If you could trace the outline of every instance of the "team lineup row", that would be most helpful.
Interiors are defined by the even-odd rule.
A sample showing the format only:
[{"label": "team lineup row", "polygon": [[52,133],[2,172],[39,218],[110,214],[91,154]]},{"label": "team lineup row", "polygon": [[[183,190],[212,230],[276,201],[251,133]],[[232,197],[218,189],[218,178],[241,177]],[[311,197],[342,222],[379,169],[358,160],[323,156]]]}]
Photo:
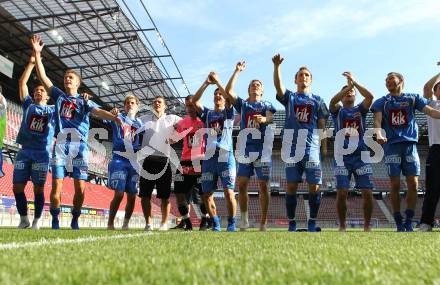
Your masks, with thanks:
[{"label": "team lineup row", "polygon": [[[116,109],[109,112],[102,109],[84,94],[77,94],[82,78],[73,70],[67,70],[64,77],[64,91],[56,87],[46,75],[41,56],[44,44],[36,34],[31,40],[33,52],[19,83],[19,91],[24,113],[17,141],[23,147],[17,154],[14,166],[13,187],[17,208],[21,218],[19,228],[28,228],[30,224],[27,214],[27,201],[23,190],[30,179],[34,185],[35,216],[32,227],[38,229],[44,202],[44,185],[51,160],[53,183],[50,200],[51,204],[52,228],[58,230],[63,178],[70,175],[74,180],[75,192],[73,202],[71,227],[78,230],[87,172],[89,118],[90,112],[101,118],[112,128],[113,155],[108,174],[109,187],[115,191],[110,206],[108,229],[114,229],[114,220],[125,192],[127,197],[123,228],[127,229],[134,208],[135,198],[139,195],[146,222],[146,230],[151,230],[151,195],[155,188],[161,202],[162,221],[159,230],[168,230],[172,175],[170,166],[171,144],[183,139],[183,149],[174,181],[174,189],[182,222],[179,226],[191,231],[192,225],[189,216],[189,201],[201,194],[202,199],[197,199],[202,213],[201,229],[208,229],[208,221],[214,231],[220,231],[221,227],[213,196],[219,177],[223,187],[228,209],[227,231],[236,231],[236,202],[234,190],[237,183],[241,214],[240,229],[245,230],[249,227],[247,190],[250,177],[255,174],[258,180],[261,212],[260,231],[266,231],[271,171],[270,156],[264,157],[264,138],[247,135],[243,139],[245,156],[254,155],[254,159],[248,162],[235,161],[233,149],[232,130],[235,113],[240,113],[240,130],[256,129],[264,135],[276,111],[270,102],[262,100],[264,89],[261,80],[251,80],[246,100],[237,96],[234,87],[239,75],[246,67],[245,62],[239,62],[225,87],[215,72],[211,72],[195,94],[184,99],[186,115],[183,119],[174,115],[166,115],[166,99],[158,95],[154,100],[152,114],[136,117],[140,101],[132,94],[125,98],[123,112]],[[336,131],[343,130],[340,150],[349,148],[355,136],[357,143],[351,153],[341,156],[342,161],[335,164],[338,217],[341,231],[345,230],[346,199],[351,177],[355,179],[357,189],[361,189],[364,201],[364,230],[369,232],[372,209],[372,169],[370,164],[362,160],[361,152],[369,151],[364,140],[366,115],[370,108],[374,115],[374,126],[377,130],[376,139],[383,147],[391,185],[390,194],[397,231],[413,231],[412,223],[417,195],[417,187],[420,165],[416,147],[418,131],[414,113],[418,110],[428,115],[430,150],[427,163],[427,185],[422,217],[422,230],[431,230],[440,184],[433,173],[437,148],[440,144],[440,106],[431,98],[440,96],[440,72],[426,83],[423,97],[413,93],[403,93],[404,77],[396,72],[389,73],[385,79],[389,94],[374,101],[373,95],[348,72],[343,72],[348,84],[330,100],[329,109],[320,97],[311,93],[312,73],[305,67],[301,67],[295,75],[296,92],[286,89],[281,79],[282,57],[278,54],[273,57],[276,98],[287,109],[283,136],[291,142],[287,155],[294,158],[297,148],[303,151],[302,158],[286,165],[286,208],[290,231],[296,231],[295,215],[297,202],[296,191],[304,173],[308,184],[310,216],[307,231],[317,231],[316,220],[320,204],[319,186],[322,179],[320,156],[325,155],[326,147],[325,139],[321,140],[327,118],[332,117]],[[405,220],[400,211],[400,173],[406,177],[408,187]],[[201,97],[209,85],[215,85],[213,110],[202,106]],[[29,96],[27,82],[34,67],[41,82],[33,91],[33,99]],[[131,148],[143,158],[142,166],[126,155]],[[355,105],[356,91],[362,95],[364,101]],[[212,134],[200,136],[198,130],[208,128]],[[52,139],[54,135],[58,138],[52,151]],[[54,101],[55,105],[46,105],[49,98]],[[72,129],[80,139],[73,140]]]}]

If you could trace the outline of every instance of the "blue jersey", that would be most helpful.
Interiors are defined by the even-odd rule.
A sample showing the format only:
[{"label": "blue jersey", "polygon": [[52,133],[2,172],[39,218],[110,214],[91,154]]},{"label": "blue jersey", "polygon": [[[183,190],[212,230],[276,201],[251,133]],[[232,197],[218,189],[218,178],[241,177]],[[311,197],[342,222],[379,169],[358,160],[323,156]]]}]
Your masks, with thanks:
[{"label": "blue jersey", "polygon": [[[250,102],[246,101],[239,97],[238,97],[234,106],[238,113],[240,113],[241,118],[240,125],[240,129],[242,130],[246,128],[254,128],[257,124],[254,118],[255,115],[259,115],[266,116],[266,112],[269,111],[275,114],[276,110],[270,102],[261,101],[255,102]],[[247,137],[246,145],[262,145],[264,141],[264,137],[266,129],[266,124],[261,124],[258,129],[261,133],[261,139],[252,139],[250,133]]]},{"label": "blue jersey", "polygon": [[[358,131],[359,141],[357,151],[365,150],[365,146],[363,138],[366,128],[366,117],[369,110],[364,107],[362,103],[361,103],[351,108],[340,107],[335,113],[331,113],[335,129],[335,133],[345,128],[352,128]],[[347,129],[347,133],[344,143],[344,148],[347,148],[349,139],[348,136],[350,135]]]},{"label": "blue jersey", "polygon": [[382,112],[382,120],[381,127],[385,130],[387,139],[390,144],[408,141],[411,142],[418,142],[418,127],[415,118],[415,109],[420,111],[429,103],[426,99],[417,94],[403,93],[399,96],[393,96],[389,94],[375,101],[371,108],[374,113],[378,112]]},{"label": "blue jersey", "polygon": [[[319,150],[320,142],[319,134],[316,130],[318,129],[318,119],[327,119],[329,114],[327,107],[322,99],[318,96],[310,93],[306,94],[296,92],[294,93],[291,91],[286,89],[286,91],[282,98],[277,97],[278,101],[285,106],[286,110],[285,122],[284,129],[290,129],[294,130],[294,138],[292,144],[292,150],[296,149],[298,131],[302,129],[307,130],[307,135],[305,143],[306,149],[306,154],[310,152],[311,149],[315,150]],[[299,138],[299,140],[303,140],[305,138]]]},{"label": "blue jersey", "polygon": [[136,131],[142,127],[142,122],[138,119],[131,120],[125,113],[120,113],[119,118],[124,122],[120,127],[115,121],[107,121],[112,127],[113,156],[115,158],[123,160],[128,160],[121,156],[114,153],[115,151],[126,152],[126,150],[124,142],[124,138],[129,139],[132,145],[134,153],[138,150],[140,146],[139,139],[139,134],[136,134]]},{"label": "blue jersey", "polygon": [[205,151],[208,149],[214,149],[221,148],[229,151],[233,151],[233,144],[232,135],[233,125],[235,113],[233,108],[225,108],[218,112],[204,107],[202,111],[199,116],[204,123],[206,128],[210,128],[211,135],[215,136],[218,138],[211,142],[205,134],[205,139],[206,143],[205,147]]},{"label": "blue jersey", "polygon": [[80,142],[87,142],[90,125],[89,114],[95,108],[100,108],[97,104],[89,100],[84,100],[78,93],[74,96],[70,96],[58,88],[54,86],[51,89],[51,98],[55,101],[56,113],[56,136],[59,132],[63,133],[63,130],[67,128],[73,128],[77,130],[80,137]]},{"label": "blue jersey", "polygon": [[54,135],[55,119],[55,106],[51,105],[40,105],[34,104],[30,96],[27,96],[22,104],[23,114],[21,125],[17,137],[16,142],[22,145],[23,149],[27,149],[46,150],[50,152],[52,141]]}]

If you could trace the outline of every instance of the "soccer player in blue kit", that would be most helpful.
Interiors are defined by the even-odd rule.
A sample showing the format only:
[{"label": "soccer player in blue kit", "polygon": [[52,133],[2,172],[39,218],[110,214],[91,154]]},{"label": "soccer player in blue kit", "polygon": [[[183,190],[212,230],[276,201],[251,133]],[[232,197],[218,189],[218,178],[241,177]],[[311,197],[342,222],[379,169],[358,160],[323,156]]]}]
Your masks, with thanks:
[{"label": "soccer player in blue kit", "polygon": [[[139,99],[133,95],[127,95],[124,101],[124,112],[119,113],[117,109],[112,110],[112,114],[117,114],[124,124],[120,126],[113,121],[110,124],[112,128],[113,156],[111,161],[108,167],[109,187],[114,190],[114,196],[110,204],[109,218],[108,222],[107,229],[114,230],[114,220],[125,192],[127,193],[127,201],[125,209],[125,216],[122,229],[127,230],[129,226],[129,221],[132,215],[134,209],[139,179],[138,171],[134,168],[129,159],[118,154],[118,152],[124,153],[127,152],[126,145],[131,145],[133,153],[138,151],[140,147],[138,130],[142,127],[142,123],[136,116],[139,106]],[[128,142],[123,141],[128,140]]]},{"label": "soccer player in blue kit", "polygon": [[[308,183],[310,216],[308,222],[308,231],[313,232],[317,231],[316,220],[320,204],[320,195],[319,188],[322,181],[322,173],[320,161],[320,144],[323,148],[323,152],[325,152],[326,145],[321,143],[321,137],[318,131],[319,128],[323,132],[325,128],[325,123],[328,116],[328,110],[323,100],[318,96],[311,93],[312,75],[306,67],[301,67],[295,75],[295,83],[297,86],[297,92],[293,92],[285,88],[281,79],[281,65],[284,59],[277,53],[272,59],[274,66],[274,83],[277,93],[276,99],[286,107],[286,116],[283,136],[286,136],[286,130],[293,130],[293,139],[289,157],[294,159],[295,163],[287,163],[286,168],[287,187],[286,196],[286,207],[289,224],[288,230],[292,232],[296,230],[296,224],[295,215],[297,203],[296,191],[297,193],[298,183],[302,182],[302,176],[304,171]],[[299,160],[295,160],[295,152],[304,153]]]},{"label": "soccer player in blue kit", "polygon": [[42,214],[44,206],[44,186],[46,179],[51,156],[51,150],[55,124],[55,107],[52,105],[48,106],[47,102],[49,98],[46,90],[41,83],[36,85],[33,92],[33,99],[29,94],[27,83],[35,64],[35,58],[32,54],[19,81],[19,96],[22,103],[23,112],[23,116],[19,131],[16,140],[22,147],[18,152],[14,163],[13,180],[13,190],[16,201],[16,206],[21,219],[18,228],[23,229],[29,227],[30,223],[27,214],[28,210],[27,201],[24,190],[28,181],[31,180],[34,186],[34,198],[35,212],[32,224],[32,229],[39,229],[39,220]]},{"label": "soccer player in blue kit", "polygon": [[[216,73],[211,72],[208,77],[193,97],[193,101],[197,109],[199,117],[205,122],[205,127],[210,129],[210,135],[216,138],[213,141],[206,137],[205,152],[205,159],[202,165],[202,189],[204,202],[212,221],[214,231],[220,231],[221,227],[220,220],[217,213],[213,196],[213,193],[217,187],[218,178],[220,177],[224,191],[228,210],[228,222],[227,231],[236,231],[236,201],[233,190],[235,186],[236,170],[235,160],[233,152],[233,148],[232,131],[235,113],[234,109],[224,96],[225,90]],[[210,84],[214,84],[218,87],[214,92],[214,109],[210,109],[202,106],[200,100],[203,93]],[[211,157],[206,157],[211,153],[215,154]]]},{"label": "soccer player in blue kit", "polygon": [[[271,151],[266,153],[266,157],[263,157],[263,145],[265,140],[266,128],[268,124],[272,123],[273,115],[276,111],[270,102],[260,100],[264,91],[263,83],[259,80],[252,80],[248,87],[248,98],[244,100],[236,95],[234,88],[238,75],[245,69],[246,65],[244,61],[236,63],[236,67],[227,85],[225,90],[226,97],[232,104],[241,117],[240,126],[241,130],[252,128],[259,131],[261,135],[260,138],[253,138],[247,135],[245,145],[245,157],[249,157],[249,153],[253,152],[258,154],[257,159],[251,162],[238,163],[238,168],[237,179],[239,190],[239,201],[241,212],[241,222],[240,229],[243,231],[249,228],[248,213],[248,186],[250,177],[253,176],[255,171],[258,181],[260,187],[259,196],[261,210],[260,231],[267,231],[267,215],[270,197],[269,181],[271,176]],[[272,140],[270,142],[270,146],[272,146]]]},{"label": "soccer player in blue kit", "polygon": [[[385,80],[385,83],[389,93],[375,101],[371,108],[374,114],[374,127],[383,129],[387,135],[384,138],[381,132],[377,132],[377,142],[384,145],[385,163],[387,166],[391,184],[390,198],[393,210],[393,214],[398,232],[413,232],[412,220],[417,200],[418,177],[420,174],[420,162],[416,146],[418,139],[418,127],[415,118],[415,111],[417,110],[433,118],[440,119],[440,111],[429,106],[427,100],[418,94],[410,93],[403,93],[404,82],[404,78],[400,73],[394,72],[389,72]],[[405,176],[408,190],[406,196],[407,209],[405,211],[405,221],[403,221],[403,217],[400,210],[400,176],[401,173]]]},{"label": "soccer player in blue kit", "polygon": [[[355,150],[351,153],[343,156],[342,165],[338,165],[336,159],[334,165],[334,171],[336,179],[337,197],[336,205],[339,221],[339,231],[346,231],[346,217],[347,207],[346,202],[352,174],[356,183],[354,188],[362,190],[364,217],[364,231],[371,231],[370,224],[373,206],[373,200],[372,191],[373,185],[371,180],[372,172],[372,166],[361,159],[361,152],[368,150],[363,140],[363,136],[366,129],[366,116],[373,101],[374,97],[369,91],[355,80],[350,72],[344,72],[343,74],[347,79],[348,84],[330,100],[329,109],[333,119],[336,133],[342,130],[344,137],[343,147],[347,150],[349,143],[349,137],[357,136],[359,140]],[[360,103],[355,106],[356,95],[356,88],[365,99]],[[342,106],[338,103],[342,101]]]},{"label": "soccer player in blue kit", "polygon": [[87,142],[90,125],[89,117],[91,113],[103,119],[114,121],[121,126],[122,122],[121,119],[107,111],[100,109],[96,103],[85,99],[78,94],[78,90],[81,80],[80,76],[73,70],[66,70],[64,77],[64,84],[65,92],[55,86],[47,76],[45,72],[41,57],[41,53],[44,46],[40,36],[34,35],[31,40],[36,60],[37,73],[39,78],[49,92],[50,96],[55,101],[56,115],[56,129],[57,141],[55,147],[52,167],[53,185],[51,193],[51,205],[50,212],[52,216],[52,229],[59,229],[59,220],[61,197],[61,193],[63,182],[65,176],[71,176],[74,180],[75,192],[73,202],[71,228],[75,230],[79,228],[78,220],[81,214],[81,208],[84,200],[85,180],[87,179],[88,163],[88,146]]}]

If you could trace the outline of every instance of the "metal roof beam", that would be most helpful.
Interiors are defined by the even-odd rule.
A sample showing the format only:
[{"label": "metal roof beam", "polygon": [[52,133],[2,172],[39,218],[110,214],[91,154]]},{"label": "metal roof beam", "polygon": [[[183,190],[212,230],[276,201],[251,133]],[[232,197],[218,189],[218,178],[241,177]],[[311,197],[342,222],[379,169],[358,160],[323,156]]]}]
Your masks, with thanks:
[{"label": "metal roof beam", "polygon": [[[69,67],[77,69],[83,69],[101,67],[113,66],[124,65],[132,65],[137,63],[138,65],[136,66],[140,66],[146,64],[150,64],[152,61],[147,62],[143,61],[124,61],[122,62],[102,63],[86,65],[72,65]],[[48,71],[55,71],[59,69],[50,68],[45,70]],[[126,68],[130,68],[130,66],[126,66]]]},{"label": "metal roof beam", "polygon": [[152,31],[156,31],[156,29],[154,28],[150,28],[146,29],[133,29],[127,30],[113,31],[103,32],[99,32],[93,33],[96,35],[104,35],[108,34],[125,33],[135,32]]},{"label": "metal roof beam", "polygon": [[71,56],[83,55],[89,53],[91,53],[97,51],[114,46],[119,45],[129,42],[133,41],[129,39],[130,40],[127,40],[106,45],[92,49],[88,49],[84,51],[75,51],[75,53],[65,55],[61,55],[57,57],[60,59],[63,59],[73,57]]},{"label": "metal roof beam", "polygon": [[14,19],[4,21],[0,21],[0,25],[3,24],[9,24],[19,22],[21,22],[39,20],[57,18],[74,15],[88,14],[92,14],[97,17],[96,12],[118,12],[120,9],[119,5],[115,7],[103,8],[93,10],[79,11],[68,12],[56,14],[48,15],[42,15],[24,18]]},{"label": "metal roof beam", "polygon": [[82,80],[91,79],[98,77],[104,76],[108,76],[107,75],[123,71],[128,69],[135,68],[139,67],[143,65],[147,64],[149,63],[141,63],[137,65],[136,64],[129,66],[125,66],[119,69],[111,70],[109,71],[105,71],[104,73],[99,73],[94,75],[83,77],[82,76]]}]

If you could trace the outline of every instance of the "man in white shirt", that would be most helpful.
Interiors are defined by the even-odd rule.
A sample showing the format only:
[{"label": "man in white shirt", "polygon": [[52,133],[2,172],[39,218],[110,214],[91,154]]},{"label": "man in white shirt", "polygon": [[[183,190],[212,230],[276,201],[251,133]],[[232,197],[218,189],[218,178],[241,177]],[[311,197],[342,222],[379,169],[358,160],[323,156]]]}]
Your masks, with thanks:
[{"label": "man in white shirt", "polygon": [[140,174],[140,186],[139,197],[141,197],[141,203],[146,222],[145,230],[149,231],[152,229],[151,220],[151,196],[155,187],[157,191],[157,198],[161,199],[161,211],[162,215],[161,224],[159,230],[164,231],[168,230],[168,219],[170,211],[170,206],[169,199],[171,191],[172,174],[170,164],[170,157],[176,159],[175,152],[171,148],[170,144],[175,132],[175,126],[181,118],[175,115],[169,115],[165,114],[166,105],[165,98],[161,96],[157,96],[153,102],[153,112],[139,118],[144,124],[143,138],[141,152],[142,157],[146,157],[143,163],[143,170]]},{"label": "man in white shirt", "polygon": [[[426,162],[425,195],[423,203],[420,230],[425,232],[432,231],[432,227],[434,222],[434,217],[436,209],[440,196],[440,178],[437,172],[440,167],[439,159],[440,155],[440,119],[435,119],[428,116],[427,119],[428,123],[429,143],[430,148]],[[440,73],[432,77],[424,86],[424,97],[429,100],[429,105],[435,109],[440,110]],[[440,65],[439,61],[436,65]]]}]

